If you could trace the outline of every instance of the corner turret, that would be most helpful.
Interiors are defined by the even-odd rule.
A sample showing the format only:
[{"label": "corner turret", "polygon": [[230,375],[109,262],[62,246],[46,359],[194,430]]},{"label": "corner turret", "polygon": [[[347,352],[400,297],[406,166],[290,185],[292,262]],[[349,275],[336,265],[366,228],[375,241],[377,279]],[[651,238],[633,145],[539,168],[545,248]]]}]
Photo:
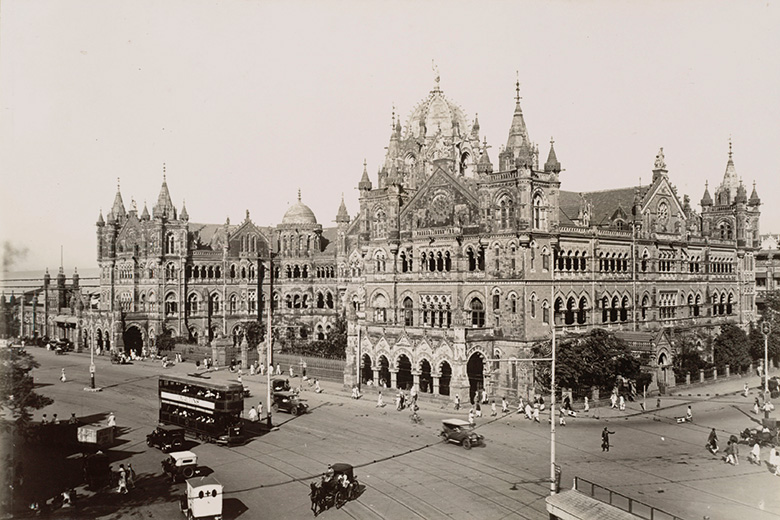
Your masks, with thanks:
[{"label": "corner turret", "polygon": [[186,208],[186,203],[187,202],[183,201],[182,209],[180,215],[180,220],[187,222],[189,218]]},{"label": "corner turret", "polygon": [[121,224],[127,215],[122,198],[120,190],[120,180],[121,179],[117,178],[117,191],[112,207],[111,211],[110,218],[113,217],[113,220]]},{"label": "corner turret", "polygon": [[753,189],[749,200],[748,203],[750,206],[759,206],[761,203],[759,196],[757,194],[755,180],[753,183]]},{"label": "corner turret", "polygon": [[336,223],[349,223],[350,217],[348,213],[345,205],[343,193],[342,196],[341,201],[336,217]]},{"label": "corner turret", "polygon": [[358,184],[358,189],[362,191],[370,191],[372,188],[372,184],[368,176],[367,169],[367,164],[365,160],[364,160],[362,177]]},{"label": "corner turret", "polygon": [[708,190],[708,182],[705,182],[705,191],[701,200],[701,203],[702,207],[711,207],[713,204],[713,200]]},{"label": "corner turret", "polygon": [[153,217],[156,219],[176,220],[176,210],[174,206],[168,189],[166,175],[166,167],[163,163],[163,180],[157,203],[153,208]]},{"label": "corner turret", "polygon": [[554,148],[554,141],[551,137],[550,144],[550,148],[547,160],[544,165],[544,171],[548,173],[560,173],[561,169],[561,165],[557,158]]}]

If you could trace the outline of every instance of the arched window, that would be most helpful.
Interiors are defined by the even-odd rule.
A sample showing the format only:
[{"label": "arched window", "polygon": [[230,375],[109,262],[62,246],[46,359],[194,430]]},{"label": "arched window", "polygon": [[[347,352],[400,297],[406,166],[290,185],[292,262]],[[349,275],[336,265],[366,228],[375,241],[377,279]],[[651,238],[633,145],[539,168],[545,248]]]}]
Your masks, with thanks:
[{"label": "arched window", "polygon": [[165,246],[165,254],[176,254],[176,243],[175,236],[173,233],[169,233],[166,235]]},{"label": "arched window", "polygon": [[577,324],[585,324],[587,320],[587,300],[584,296],[580,298],[579,303],[577,317]]},{"label": "arched window", "polygon": [[386,320],[386,314],[387,300],[383,294],[377,294],[374,298],[372,304],[373,309],[374,307],[374,321],[380,323],[384,323]]},{"label": "arched window", "polygon": [[544,206],[544,202],[543,198],[541,194],[537,193],[533,198],[532,204],[533,206],[533,228],[537,230],[546,230],[546,211]]},{"label": "arched window", "polygon": [[[536,304],[537,298],[536,294],[532,294],[530,298],[530,315],[532,319],[536,319]],[[513,300],[512,299],[514,305],[514,298]]]},{"label": "arched window", "polygon": [[175,293],[169,293],[165,298],[165,311],[166,315],[174,315],[178,313],[178,304]]},{"label": "arched window", "polygon": [[543,319],[543,323],[548,324],[550,323],[550,311],[549,304],[547,300],[542,301]]},{"label": "arched window", "polygon": [[620,316],[620,321],[627,321],[628,319],[629,297],[625,295],[622,299],[621,303]]},{"label": "arched window", "polygon": [[384,237],[386,234],[386,216],[383,210],[380,209],[375,212],[374,217],[374,235],[377,237]]},{"label": "arched window", "polygon": [[496,312],[500,311],[500,296],[497,292],[492,295],[492,308],[494,312]]},{"label": "arched window", "polygon": [[328,292],[326,298],[326,302],[327,306],[330,310],[334,308],[334,301],[332,293]]},{"label": "arched window", "polygon": [[236,295],[232,294],[229,299],[229,312],[233,314],[237,313],[238,305],[238,300]]},{"label": "arched window", "polygon": [[471,247],[467,247],[466,253],[468,264],[468,270],[471,272],[476,271],[476,257],[474,251]]},{"label": "arched window", "polygon": [[256,313],[257,311],[257,295],[256,291],[253,290],[248,292],[248,302],[249,312],[252,313]]},{"label": "arched window", "polygon": [[481,300],[475,297],[471,300],[470,305],[472,327],[480,328],[485,326],[485,313],[484,306]]},{"label": "arched window", "polygon": [[210,313],[215,314],[220,312],[220,305],[221,301],[220,296],[217,292],[211,295],[210,302]]},{"label": "arched window", "polygon": [[643,321],[647,320],[648,316],[647,317],[647,312],[650,305],[649,296],[645,295],[642,300],[641,307],[641,317],[642,321]]},{"label": "arched window", "polygon": [[610,322],[614,322],[618,321],[618,316],[619,300],[617,296],[612,297],[612,305],[610,311]]},{"label": "arched window", "polygon": [[413,302],[410,297],[406,297],[403,302],[404,318],[404,326],[414,326],[414,321],[413,317],[414,315],[413,306]]},{"label": "arched window", "polygon": [[199,298],[197,294],[193,292],[188,298],[188,310],[190,314],[197,314],[199,309]]}]

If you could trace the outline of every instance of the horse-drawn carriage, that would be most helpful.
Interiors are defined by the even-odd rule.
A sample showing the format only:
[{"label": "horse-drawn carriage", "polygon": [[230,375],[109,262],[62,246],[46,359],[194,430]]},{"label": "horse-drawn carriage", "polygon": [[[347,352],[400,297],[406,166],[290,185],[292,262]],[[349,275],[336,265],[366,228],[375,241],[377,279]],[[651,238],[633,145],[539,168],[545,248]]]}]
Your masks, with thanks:
[{"label": "horse-drawn carriage", "polygon": [[776,428],[755,429],[745,428],[740,434],[742,441],[751,446],[758,442],[761,447],[774,447],[780,445],[779,438],[779,430]]},{"label": "horse-drawn carriage", "polygon": [[359,493],[359,483],[357,478],[354,474],[353,468],[350,464],[342,463],[337,463],[329,466],[328,472],[322,478],[319,482],[315,481],[310,484],[310,496],[312,504],[311,508],[315,516],[332,506],[339,508],[347,502],[357,497]]}]

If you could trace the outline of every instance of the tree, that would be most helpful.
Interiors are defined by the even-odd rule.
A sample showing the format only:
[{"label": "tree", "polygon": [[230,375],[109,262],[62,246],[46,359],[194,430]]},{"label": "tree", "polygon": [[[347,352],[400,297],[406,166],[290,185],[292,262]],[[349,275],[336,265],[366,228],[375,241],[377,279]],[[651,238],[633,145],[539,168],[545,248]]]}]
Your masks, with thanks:
[{"label": "tree", "polygon": [[21,430],[27,427],[32,417],[32,410],[40,409],[52,403],[52,399],[34,392],[34,380],[30,372],[40,366],[30,353],[24,352],[19,352],[15,349],[2,349],[0,353],[0,363],[2,367],[2,377],[0,377],[0,388],[2,388],[2,395],[0,395],[0,406],[7,418]]},{"label": "tree", "polygon": [[673,369],[675,374],[675,378],[679,381],[684,381],[688,373],[693,379],[697,378],[700,370],[709,368],[710,364],[702,356],[698,347],[690,337],[682,337],[677,345],[678,352],[673,358]]},{"label": "tree", "polygon": [[[768,354],[771,361],[776,365],[780,362],[780,290],[775,290],[766,292],[764,299],[764,307],[761,313],[761,320],[770,323],[771,331],[768,338],[767,345]],[[752,338],[751,345],[751,356],[755,359],[763,360],[764,356],[764,339],[759,330]]]},{"label": "tree", "polygon": [[[587,394],[592,387],[596,387],[603,391],[611,391],[617,383],[619,376],[633,381],[641,377],[641,363],[633,354],[625,342],[606,330],[597,328],[582,336],[564,339],[556,345],[556,370],[557,386],[571,388],[577,393]],[[541,365],[537,364],[537,377],[543,387],[550,387],[549,361]],[[550,341],[533,348],[534,357],[549,357],[551,350]]]},{"label": "tree", "polygon": [[264,325],[256,320],[242,322],[243,333],[247,340],[247,344],[250,349],[256,348],[264,338]]},{"label": "tree", "polygon": [[751,361],[749,351],[748,336],[742,329],[735,325],[731,324],[723,324],[720,333],[715,339],[713,343],[714,357],[714,364],[719,369],[724,369],[726,365],[730,366],[731,370],[736,371],[744,371],[749,365]]}]

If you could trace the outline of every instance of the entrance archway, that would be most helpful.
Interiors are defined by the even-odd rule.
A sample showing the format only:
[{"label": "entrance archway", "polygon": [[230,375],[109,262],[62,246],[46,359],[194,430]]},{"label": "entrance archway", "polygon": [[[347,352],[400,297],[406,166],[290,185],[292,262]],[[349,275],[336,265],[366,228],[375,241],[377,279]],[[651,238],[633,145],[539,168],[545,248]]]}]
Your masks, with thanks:
[{"label": "entrance archway", "polygon": [[104,347],[103,336],[101,329],[97,329],[96,332],[96,348],[99,353],[101,353],[102,352]]},{"label": "entrance archway", "polygon": [[433,393],[433,381],[431,373],[431,366],[429,362],[425,359],[421,361],[420,366],[421,373],[420,378],[420,392],[429,393]]},{"label": "entrance archway", "polygon": [[124,331],[123,336],[124,348],[125,354],[129,355],[132,352],[139,356],[142,354],[143,342],[143,338],[141,330],[137,326],[131,325]]},{"label": "entrance archway", "polygon": [[467,363],[467,374],[469,382],[469,402],[473,404],[475,394],[484,388],[484,360],[481,353],[475,352],[469,359]]},{"label": "entrance archway", "polygon": [[667,383],[668,358],[665,353],[662,352],[659,356],[657,364],[660,370],[660,376],[661,374],[660,383],[666,385]]},{"label": "entrance archway", "polygon": [[390,384],[390,379],[389,362],[385,356],[381,356],[379,359],[379,380],[378,384],[381,386],[385,386],[389,388]]},{"label": "entrance archway", "polygon": [[362,356],[362,363],[360,373],[361,384],[365,384],[368,381],[373,379],[373,372],[372,368],[371,359],[367,353]]},{"label": "entrance archway", "polygon": [[440,364],[439,371],[440,375],[439,378],[439,395],[450,395],[450,387],[452,375],[452,369],[448,362],[444,361]]},{"label": "entrance archway", "polygon": [[413,377],[411,371],[411,362],[406,355],[402,354],[397,358],[397,373],[396,388],[406,390],[411,389],[413,383]]}]

